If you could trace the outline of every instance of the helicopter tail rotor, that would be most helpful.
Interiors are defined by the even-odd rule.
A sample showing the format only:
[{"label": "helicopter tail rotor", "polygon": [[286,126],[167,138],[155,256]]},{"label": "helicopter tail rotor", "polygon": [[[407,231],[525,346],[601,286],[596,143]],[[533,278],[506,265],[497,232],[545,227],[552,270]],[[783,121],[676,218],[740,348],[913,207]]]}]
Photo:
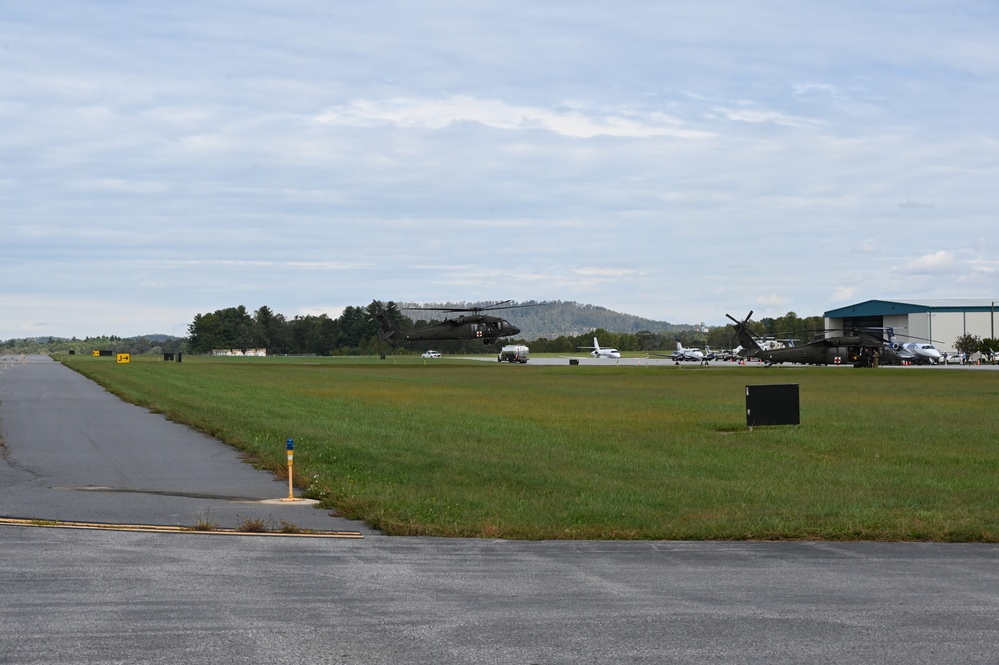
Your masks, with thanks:
[{"label": "helicopter tail rotor", "polygon": [[381,341],[384,341],[392,338],[398,331],[384,311],[380,311],[375,314],[375,318],[378,320],[379,326],[378,336]]},{"label": "helicopter tail rotor", "polygon": [[751,310],[743,321],[739,321],[727,313],[726,317],[733,321],[736,334],[741,346],[747,351],[739,355],[748,356],[754,356],[763,350],[756,337],[747,327],[753,312]]}]

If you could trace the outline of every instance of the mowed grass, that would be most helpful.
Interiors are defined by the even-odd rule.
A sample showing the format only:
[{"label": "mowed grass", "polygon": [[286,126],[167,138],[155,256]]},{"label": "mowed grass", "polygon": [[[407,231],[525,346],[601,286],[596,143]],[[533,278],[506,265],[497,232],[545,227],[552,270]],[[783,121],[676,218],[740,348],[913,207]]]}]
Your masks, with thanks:
[{"label": "mowed grass", "polygon": [[[181,364],[138,357],[125,366],[106,358],[74,358],[67,364],[128,399],[209,433],[248,453],[257,463],[280,474],[286,467],[285,440],[295,439],[295,480],[329,508],[391,534],[541,539],[820,539],[998,541],[999,529],[999,372],[903,368],[871,370],[840,368],[517,366],[492,362],[404,359],[218,359],[186,356]],[[800,385],[801,426],[745,428],[745,385],[792,382]]]}]

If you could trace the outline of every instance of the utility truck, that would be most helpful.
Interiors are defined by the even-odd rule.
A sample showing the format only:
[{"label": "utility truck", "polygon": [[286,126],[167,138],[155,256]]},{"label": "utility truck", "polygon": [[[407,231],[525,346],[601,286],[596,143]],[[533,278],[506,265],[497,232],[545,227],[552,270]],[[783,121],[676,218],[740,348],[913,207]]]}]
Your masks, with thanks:
[{"label": "utility truck", "polygon": [[517,362],[523,364],[527,364],[529,357],[529,348],[524,345],[507,345],[502,347],[498,355],[498,362],[508,361],[509,362]]}]

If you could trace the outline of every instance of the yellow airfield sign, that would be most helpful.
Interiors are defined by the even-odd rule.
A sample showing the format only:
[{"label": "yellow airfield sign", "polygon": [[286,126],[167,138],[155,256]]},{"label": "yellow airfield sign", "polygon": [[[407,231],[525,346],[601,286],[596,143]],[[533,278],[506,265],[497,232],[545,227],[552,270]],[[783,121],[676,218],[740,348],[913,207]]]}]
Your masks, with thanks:
[{"label": "yellow airfield sign", "polygon": [[117,353],[117,364],[126,364],[130,363],[130,353]]}]

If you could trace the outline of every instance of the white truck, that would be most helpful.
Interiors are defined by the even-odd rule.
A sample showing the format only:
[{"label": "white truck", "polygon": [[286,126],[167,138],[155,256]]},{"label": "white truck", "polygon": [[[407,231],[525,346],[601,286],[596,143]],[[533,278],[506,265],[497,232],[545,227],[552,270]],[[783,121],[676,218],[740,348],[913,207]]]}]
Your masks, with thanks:
[{"label": "white truck", "polygon": [[529,348],[524,345],[508,345],[502,347],[497,357],[498,362],[508,361],[509,362],[517,362],[523,364],[527,364],[529,357]]}]

